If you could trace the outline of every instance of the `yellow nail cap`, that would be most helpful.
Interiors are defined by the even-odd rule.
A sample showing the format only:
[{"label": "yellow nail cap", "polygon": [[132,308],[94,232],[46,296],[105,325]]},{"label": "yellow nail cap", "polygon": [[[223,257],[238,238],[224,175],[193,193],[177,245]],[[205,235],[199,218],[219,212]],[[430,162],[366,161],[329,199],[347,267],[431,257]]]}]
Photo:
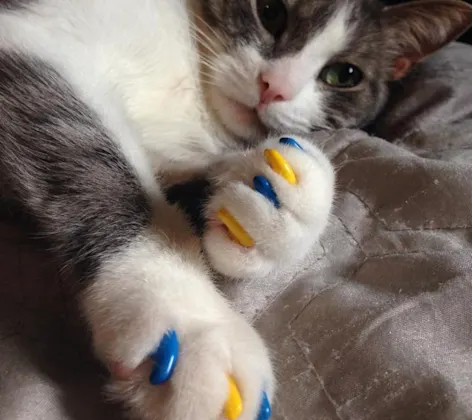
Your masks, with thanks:
[{"label": "yellow nail cap", "polygon": [[228,377],[229,392],[227,401],[225,405],[225,415],[228,420],[237,420],[242,413],[243,409],[242,399],[240,393],[236,384],[232,377]]},{"label": "yellow nail cap", "polygon": [[254,246],[254,241],[251,237],[231,214],[226,209],[222,208],[217,212],[217,216],[220,220],[226,227],[231,237],[237,242],[241,245],[248,248]]},{"label": "yellow nail cap", "polygon": [[292,185],[297,183],[297,179],[295,174],[292,168],[279,152],[278,150],[274,149],[265,149],[264,154],[265,158],[270,167],[277,173],[286,179]]}]

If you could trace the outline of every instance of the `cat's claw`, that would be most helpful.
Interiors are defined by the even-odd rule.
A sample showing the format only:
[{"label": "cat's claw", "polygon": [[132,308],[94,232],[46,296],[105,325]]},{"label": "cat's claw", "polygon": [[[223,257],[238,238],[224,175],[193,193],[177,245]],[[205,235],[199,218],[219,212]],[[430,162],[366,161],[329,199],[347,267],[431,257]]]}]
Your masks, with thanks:
[{"label": "cat's claw", "polygon": [[[334,193],[334,171],[329,161],[321,151],[308,140],[298,137],[270,138],[259,147],[249,151],[233,154],[216,169],[214,177],[217,190],[210,200],[206,209],[206,216],[209,222],[204,237],[204,245],[213,267],[224,274],[240,278],[265,275],[281,266],[297,261],[304,257],[318,239],[327,224]],[[222,209],[226,218],[220,218]]]},{"label": "cat's claw", "polygon": [[169,380],[173,373],[179,357],[179,341],[175,330],[169,330],[161,340],[157,348],[150,354],[150,358],[153,362],[153,366],[150,377],[150,383],[153,385],[159,385]]},{"label": "cat's claw", "polygon": [[[174,330],[170,330],[164,336],[155,350],[150,355],[153,365],[150,378],[151,385],[160,385],[170,380],[178,361],[179,355],[179,342],[177,334]],[[232,376],[228,376],[228,396],[225,404],[224,415],[227,420],[238,420],[243,411],[243,403],[240,391],[236,382]],[[271,406],[266,392],[262,392],[261,404],[257,420],[266,420],[270,418],[271,412]]]}]

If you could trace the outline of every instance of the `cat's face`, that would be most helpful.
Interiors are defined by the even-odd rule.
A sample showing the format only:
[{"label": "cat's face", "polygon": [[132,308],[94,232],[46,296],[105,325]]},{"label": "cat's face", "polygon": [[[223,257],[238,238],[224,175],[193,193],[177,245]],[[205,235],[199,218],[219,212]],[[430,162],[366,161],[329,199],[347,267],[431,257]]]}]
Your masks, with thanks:
[{"label": "cat's face", "polygon": [[[266,131],[308,133],[319,129],[361,126],[371,121],[385,104],[390,80],[401,77],[414,62],[458,36],[472,21],[472,12],[464,4],[449,0],[429,0],[429,11],[422,4],[419,11],[404,7],[390,8],[390,16],[377,0],[208,0],[200,2],[204,23],[200,22],[199,38],[202,45],[202,77],[208,87],[210,103],[224,125],[235,135],[248,139],[259,136]],[[436,26],[436,31],[446,28],[445,35],[423,51],[413,51],[412,44],[431,29],[420,20],[425,11],[433,14],[431,27]],[[418,27],[409,34],[398,33],[406,21],[398,21],[406,11],[403,19]],[[448,16],[451,7],[456,8],[459,23],[453,27]],[[419,50],[430,41],[420,40]]]}]

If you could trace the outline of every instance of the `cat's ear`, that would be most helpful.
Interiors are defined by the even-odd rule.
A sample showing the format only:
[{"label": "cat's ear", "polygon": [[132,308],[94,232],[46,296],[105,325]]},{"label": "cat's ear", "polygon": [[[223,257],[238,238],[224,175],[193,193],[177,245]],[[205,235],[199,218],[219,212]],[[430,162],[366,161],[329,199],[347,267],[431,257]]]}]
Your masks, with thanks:
[{"label": "cat's ear", "polygon": [[457,38],[472,25],[472,6],[462,1],[452,0],[418,0],[407,3],[383,8],[382,19],[385,31],[386,39],[391,55],[392,64],[391,79],[395,80],[403,78],[415,64]]}]

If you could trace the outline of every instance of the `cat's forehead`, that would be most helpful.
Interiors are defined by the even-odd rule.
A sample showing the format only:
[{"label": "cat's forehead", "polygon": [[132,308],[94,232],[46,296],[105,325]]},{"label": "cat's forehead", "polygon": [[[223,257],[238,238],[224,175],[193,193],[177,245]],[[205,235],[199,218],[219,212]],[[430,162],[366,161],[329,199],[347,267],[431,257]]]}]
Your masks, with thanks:
[{"label": "cat's forehead", "polygon": [[[315,38],[327,33],[329,38],[334,38],[338,39],[346,37],[348,32],[352,31],[354,27],[351,16],[354,14],[353,8],[356,7],[357,2],[342,0],[335,0],[331,1],[327,0],[316,1],[300,0],[292,0],[287,2],[288,6],[288,21],[286,30],[272,51],[268,51],[268,55],[276,57],[282,55],[299,51]],[[333,43],[338,43],[335,39]]]},{"label": "cat's forehead", "polygon": [[224,0],[207,0],[203,5],[207,19],[224,37],[227,44],[239,45],[244,44],[257,44],[261,52],[268,58],[274,58],[295,53],[301,50],[316,37],[325,35],[335,41],[343,36],[351,39],[360,38],[374,30],[376,19],[381,6],[378,0],[284,0],[287,11],[287,24],[284,33],[275,44],[267,34],[258,20],[257,13],[257,0],[242,0],[235,2]]},{"label": "cat's forehead", "polygon": [[288,0],[287,2],[289,13],[288,25],[286,35],[281,39],[280,50],[287,52],[290,50],[295,51],[299,50],[314,37],[321,34],[326,31],[332,32],[339,32],[350,33],[351,37],[355,37],[357,32],[363,32],[370,24],[374,22],[379,9],[378,1],[366,0]]}]

